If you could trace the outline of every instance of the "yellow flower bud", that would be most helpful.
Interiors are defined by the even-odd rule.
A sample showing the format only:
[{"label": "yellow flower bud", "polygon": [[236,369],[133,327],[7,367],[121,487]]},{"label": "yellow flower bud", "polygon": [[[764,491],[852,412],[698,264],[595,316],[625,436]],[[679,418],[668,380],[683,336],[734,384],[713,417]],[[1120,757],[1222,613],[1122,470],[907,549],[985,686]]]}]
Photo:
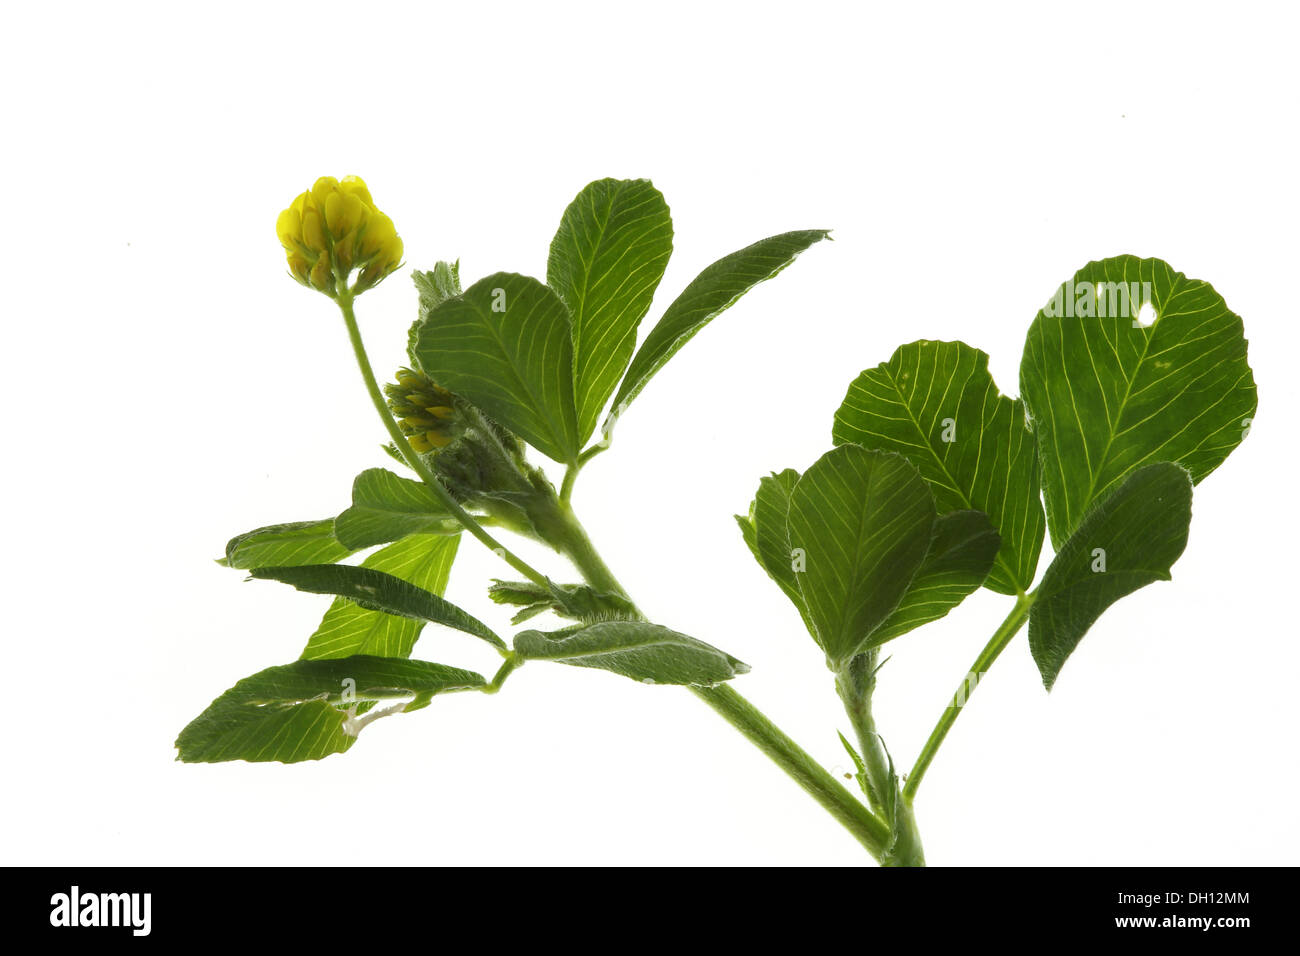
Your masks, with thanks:
[{"label": "yellow flower bud", "polygon": [[384,389],[388,399],[388,405],[398,419],[401,429],[417,452],[424,453],[450,445],[460,432],[463,424],[453,404],[453,395],[419,372],[403,368],[396,374],[396,384],[386,385]]},{"label": "yellow flower bud", "polygon": [[322,220],[319,210],[313,206],[308,206],[301,218],[301,241],[311,250],[315,252],[325,252],[328,248],[325,237]]},{"label": "yellow flower bud", "polygon": [[299,282],[335,297],[356,269],[362,271],[350,292],[357,294],[375,285],[398,267],[402,260],[403,245],[390,218],[376,208],[366,184],[360,177],[348,176],[341,181],[331,177],[321,177],[278,215],[276,226],[277,236],[286,253],[290,273]]},{"label": "yellow flower bud", "polygon": [[281,212],[277,220],[277,234],[282,245],[292,255],[295,249],[294,241],[301,233],[301,217],[297,210],[291,207]]},{"label": "yellow flower bud", "polygon": [[346,193],[356,195],[365,205],[373,207],[374,204],[365,182],[360,177],[353,175],[345,176],[340,184],[340,188]]}]

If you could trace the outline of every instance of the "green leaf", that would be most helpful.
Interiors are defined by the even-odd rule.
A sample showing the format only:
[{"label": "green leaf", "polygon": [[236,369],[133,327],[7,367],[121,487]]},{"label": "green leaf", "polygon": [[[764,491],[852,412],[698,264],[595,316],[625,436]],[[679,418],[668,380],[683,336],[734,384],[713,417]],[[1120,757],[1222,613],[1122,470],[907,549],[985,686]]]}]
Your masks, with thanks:
[{"label": "green leaf", "polygon": [[988,354],[960,342],[938,342],[922,340],[898,348],[889,361],[862,373],[850,386],[833,424],[835,444],[853,443],[906,455],[930,483],[939,512],[975,509],[988,514],[1003,541],[995,566],[985,583],[993,591],[1011,594],[1028,590],[1036,573],[1044,532],[1044,517],[1039,495],[1039,466],[1023,403],[1000,394],[988,369]]},{"label": "green leaf", "polygon": [[434,309],[445,301],[461,294],[459,275],[459,262],[449,263],[440,260],[431,271],[412,271],[412,278],[418,293],[420,317],[425,318]]},{"label": "green leaf", "polygon": [[481,638],[499,649],[506,650],[506,644],[484,623],[441,597],[390,574],[369,568],[346,565],[312,565],[297,567],[275,567],[252,569],[251,578],[274,580],[289,584],[299,590],[312,593],[336,595],[350,600],[367,609],[426,622],[441,624]]},{"label": "green leaf", "polygon": [[[431,271],[412,271],[412,278],[417,289],[418,299],[418,317],[408,331],[408,355],[415,368],[419,368],[419,364],[415,357],[415,344],[419,329],[431,311],[443,302],[462,293],[459,276],[459,262],[449,263],[440,260]],[[399,461],[405,462],[400,455],[396,455]]]},{"label": "green leaf", "polygon": [[1162,462],[1140,467],[1123,480],[1085,515],[1072,535],[1060,549],[1039,586],[1029,617],[1029,643],[1046,687],[1050,690],[1067,658],[1100,614],[1118,599],[1154,581],[1171,579],[1170,568],[1185,549],[1191,517],[1192,482],[1188,472],[1177,464]]},{"label": "green leaf", "polygon": [[[862,650],[874,647],[943,616],[983,583],[999,549],[1000,539],[985,513],[976,511],[959,511],[938,517],[934,522],[931,541],[925,558],[893,613],[872,633]],[[800,475],[789,469],[762,480],[748,517],[736,516],[746,540],[758,561],[783,590],[801,614],[810,633],[816,636],[793,566],[788,529],[789,497]]]},{"label": "green leaf", "polygon": [[805,230],[786,233],[764,239],[714,262],[699,274],[668,308],[636,353],[614,400],[614,408],[605,426],[607,430],[664,364],[691,338],[715,317],[728,308],[755,285],[776,275],[812,244],[830,236],[827,230]]},{"label": "green leaf", "polygon": [[512,582],[497,580],[489,587],[489,597],[497,604],[521,605],[525,609],[515,616],[513,623],[518,623],[543,611],[549,610],[560,616],[589,623],[618,619],[625,620],[636,616],[635,606],[622,596],[608,592],[602,592],[581,584],[552,584],[549,589],[528,581]]},{"label": "green leaf", "polygon": [[[434,693],[478,687],[486,683],[479,674],[429,662],[362,656],[332,660],[305,661],[269,668],[239,681],[182,730],[176,742],[181,762],[214,762],[231,760],[296,762],[317,759],[349,749],[365,725],[378,717],[422,707]],[[411,698],[411,702],[360,715],[356,714],[366,702]]]},{"label": "green leaf", "polygon": [[334,520],[334,533],[338,540],[355,551],[378,544],[391,542],[409,534],[426,533],[454,533],[460,530],[459,522],[452,518],[436,495],[424,483],[401,477],[382,468],[372,468],[358,475],[354,482],[352,493],[352,505]]},{"label": "green leaf", "polygon": [[915,467],[900,455],[845,444],[823,456],[800,477],[791,494],[788,523],[790,545],[802,553],[807,567],[798,574],[799,587],[815,629],[814,637],[826,653],[830,667],[836,671],[867,646],[873,632],[884,623],[900,602],[929,551],[936,514],[930,488]]},{"label": "green leaf", "polygon": [[809,632],[815,635],[815,628],[807,610],[794,567],[794,557],[791,552],[788,525],[790,496],[800,477],[799,473],[791,468],[761,479],[748,516],[736,516],[746,542],[760,565],[777,584],[798,610]]},{"label": "green leaf", "polygon": [[565,630],[554,635],[532,630],[521,632],[514,639],[515,650],[526,659],[551,660],[576,666],[603,669],[646,683],[697,685],[712,685],[749,671],[748,665],[712,646],[662,626],[636,621],[613,621]]},{"label": "green leaf", "polygon": [[266,565],[318,564],[341,560],[353,552],[335,538],[334,519],[325,519],[318,521],[292,522],[259,528],[234,537],[227,543],[223,565],[238,569],[246,569]]},{"label": "green leaf", "polygon": [[[1104,499],[1134,470],[1150,462],[1175,461],[1187,469],[1195,484],[1215,469],[1242,440],[1256,409],[1256,389],[1248,362],[1242,321],[1206,281],[1188,279],[1160,260],[1123,256],[1087,264],[1038,315],[1029,331],[1021,366],[1021,389],[1038,435],[1049,531],[1057,547],[1070,537],[1094,502]],[[1139,325],[1138,300],[1150,302],[1158,318],[1150,327]]]},{"label": "green leaf", "polygon": [[978,511],[959,511],[940,516],[935,522],[932,539],[925,558],[897,607],[870,637],[867,647],[877,646],[931,621],[941,618],[982,585],[993,566],[1000,544],[1000,538],[987,515]]},{"label": "green leaf", "polygon": [[465,398],[549,457],[566,464],[575,462],[580,450],[574,393],[572,340],[568,309],[555,292],[531,277],[499,272],[477,282],[459,296],[447,300],[433,308],[416,332],[413,355],[422,370],[440,385]]},{"label": "green leaf", "polygon": [[550,248],[547,281],[569,308],[572,320],[579,443],[585,443],[633,355],[638,325],[647,312],[671,254],[673,234],[671,216],[663,197],[648,180],[602,179],[586,186],[567,208]]},{"label": "green leaf", "polygon": [[[305,659],[341,658],[360,654],[403,658],[409,656],[424,626],[424,621],[365,608],[345,598],[338,597],[331,605],[301,655]],[[445,590],[459,542],[459,535],[411,535],[370,555],[360,566],[390,574],[432,593],[441,595]]]}]

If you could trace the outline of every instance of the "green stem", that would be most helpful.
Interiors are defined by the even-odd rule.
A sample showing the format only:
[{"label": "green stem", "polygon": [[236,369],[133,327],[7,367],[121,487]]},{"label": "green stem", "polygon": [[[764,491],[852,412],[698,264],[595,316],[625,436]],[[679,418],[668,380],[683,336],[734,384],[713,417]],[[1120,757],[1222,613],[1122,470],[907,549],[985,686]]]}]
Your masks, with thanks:
[{"label": "green stem", "polygon": [[984,675],[1025,622],[1034,602],[1034,592],[1018,595],[1015,606],[993,635],[975,661],[927,740],[908,777],[902,793],[909,804],[914,798],[926,771],[962,709]]},{"label": "green stem", "polygon": [[506,654],[503,662],[490,683],[479,688],[484,693],[493,694],[497,693],[511,673],[524,664],[524,659],[513,650]]},{"label": "green stem", "polygon": [[891,841],[890,831],[866,806],[853,796],[828,772],[741,695],[724,682],[713,687],[692,687],[693,693],[710,706],[778,765],[838,821],[875,857],[880,858]]},{"label": "green stem", "polygon": [[910,802],[902,797],[893,764],[881,736],[877,731],[871,709],[879,651],[874,648],[852,658],[836,676],[836,687],[857,737],[865,771],[868,795],[873,809],[888,822],[892,821],[891,839],[887,849],[880,857],[882,864],[888,866],[924,866],[924,856],[920,837]]},{"label": "green stem", "polygon": [[605,451],[609,447],[607,442],[600,442],[589,447],[580,454],[576,461],[567,467],[563,478],[559,496],[560,500],[566,503],[570,500],[574,484],[578,475],[585,464],[597,455]]},{"label": "green stem", "polygon": [[569,557],[589,585],[596,590],[618,595],[631,603],[631,598],[596,550],[589,537],[570,506],[566,503],[561,503],[562,518],[552,543],[559,551]]},{"label": "green stem", "polygon": [[336,299],[345,321],[354,353],[369,395],[396,448],[410,466],[430,488],[459,523],[482,543],[502,557],[510,566],[539,586],[550,588],[549,579],[507,549],[480,525],[450,494],[427,465],[413,450],[394,419],[384,399],[363,343],[353,307],[353,293],[341,287]]},{"label": "green stem", "polygon": [[[893,841],[890,829],[816,761],[730,685],[725,683],[710,687],[690,687],[691,691],[730,723],[770,758],[837,820],[876,858],[881,858]],[[555,546],[569,557],[591,587],[620,596],[631,604],[631,598],[599,555],[572,510],[565,505],[565,522]]]}]

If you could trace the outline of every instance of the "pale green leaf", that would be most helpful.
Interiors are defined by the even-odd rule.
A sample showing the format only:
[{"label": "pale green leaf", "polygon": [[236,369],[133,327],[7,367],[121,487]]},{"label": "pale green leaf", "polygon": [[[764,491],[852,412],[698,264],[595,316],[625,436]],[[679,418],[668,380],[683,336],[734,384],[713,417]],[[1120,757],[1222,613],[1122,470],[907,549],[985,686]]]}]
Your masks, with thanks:
[{"label": "pale green leaf", "polygon": [[805,230],[786,233],[764,239],[716,261],[700,273],[667,309],[635,354],[614,400],[609,427],[659,370],[685,343],[714,318],[733,304],[755,285],[776,275],[812,244],[830,236],[827,230]]},{"label": "pale green leaf", "polygon": [[369,568],[346,565],[311,565],[296,567],[275,567],[254,569],[249,574],[254,578],[280,581],[305,592],[335,595],[350,600],[367,609],[421,621],[440,624],[478,637],[500,649],[505,649],[505,643],[484,623],[438,595],[416,586],[393,575]]},{"label": "pale green leaf", "polygon": [[533,630],[521,632],[514,639],[515,650],[526,659],[551,660],[576,666],[603,669],[646,683],[697,685],[712,685],[749,671],[749,666],[713,646],[662,626],[636,621],[613,621],[567,629],[554,635]]},{"label": "pale green leaf", "polygon": [[[1125,477],[1144,464],[1162,461],[1179,462],[1197,483],[1214,470],[1243,439],[1256,409],[1256,394],[1242,321],[1206,281],[1189,279],[1160,260],[1123,256],[1087,264],[1038,315],[1028,333],[1021,369],[1021,390],[1037,431],[1049,531],[1058,548],[1071,535],[1093,503],[1105,498]],[[1157,319],[1151,326],[1141,325],[1140,303],[1150,301]]]},{"label": "pale green leaf", "polygon": [[1029,617],[1029,643],[1047,689],[1051,689],[1064,663],[1102,612],[1122,597],[1154,581],[1171,579],[1170,569],[1185,549],[1191,517],[1192,483],[1188,471],[1176,464],[1161,462],[1140,467],[1114,486],[1110,493],[1091,508],[1056,555],[1037,590]]},{"label": "pale green leaf", "polygon": [[833,437],[836,444],[853,443],[907,455],[930,484],[940,513],[972,509],[986,512],[1003,541],[994,567],[985,583],[991,590],[1010,594],[1028,590],[1035,576],[1044,533],[1044,517],[1040,498],[1038,461],[1022,403],[1000,394],[988,369],[988,354],[960,342],[919,341],[898,348],[889,361],[864,372],[851,384],[834,420]]},{"label": "pale green leaf", "polygon": [[[423,621],[364,608],[352,601],[340,597],[335,599],[301,654],[304,659],[338,658],[361,654],[391,657],[408,657],[424,626]],[[370,555],[361,566],[390,574],[440,596],[445,590],[459,542],[459,535],[411,535]]]},{"label": "pale green leaf", "polygon": [[[176,741],[179,759],[186,762],[212,762],[232,760],[294,762],[317,759],[349,749],[364,726],[377,717],[422,707],[433,694],[482,686],[486,680],[479,674],[425,661],[359,656],[332,660],[305,661],[269,668],[238,682],[182,730]],[[407,704],[361,714],[364,704],[412,698]]]},{"label": "pale green leaf", "polygon": [[637,327],[649,308],[672,251],[672,223],[669,209],[659,191],[647,180],[602,179],[587,185],[567,208],[550,248],[547,281],[569,308],[572,319],[579,441],[584,444],[595,428],[602,410],[619,382],[635,350]]},{"label": "pale green leaf", "polygon": [[340,542],[355,550],[393,541],[410,534],[425,533],[453,533],[461,529],[459,522],[451,516],[440,500],[424,483],[401,477],[385,469],[373,468],[358,475],[354,482],[352,493],[352,505],[334,520],[334,534]]},{"label": "pale green leaf", "polygon": [[[449,263],[440,260],[431,271],[412,271],[412,279],[417,289],[418,299],[418,317],[408,331],[408,355],[414,367],[419,369],[419,364],[415,356],[415,343],[419,328],[432,310],[445,301],[462,293],[459,276],[459,262]],[[400,455],[394,456],[405,464]]]},{"label": "pale green leaf", "polygon": [[845,444],[823,456],[802,475],[790,495],[788,526],[791,549],[806,560],[805,570],[796,570],[800,591],[815,629],[814,637],[826,653],[830,667],[837,671],[868,644],[870,637],[896,609],[929,551],[936,516],[933,497],[922,475],[903,456]]},{"label": "pale green leaf", "polygon": [[237,536],[228,542],[223,564],[236,569],[247,569],[260,566],[328,563],[346,558],[354,549],[345,548],[336,537],[333,518],[317,521],[293,522],[263,527]]},{"label": "pale green leaf", "polygon": [[545,454],[562,463],[574,463],[580,450],[574,393],[572,337],[568,309],[555,292],[532,277],[499,272],[475,283],[459,296],[444,301],[432,309],[415,334],[413,354],[421,369],[440,385],[461,396]]}]

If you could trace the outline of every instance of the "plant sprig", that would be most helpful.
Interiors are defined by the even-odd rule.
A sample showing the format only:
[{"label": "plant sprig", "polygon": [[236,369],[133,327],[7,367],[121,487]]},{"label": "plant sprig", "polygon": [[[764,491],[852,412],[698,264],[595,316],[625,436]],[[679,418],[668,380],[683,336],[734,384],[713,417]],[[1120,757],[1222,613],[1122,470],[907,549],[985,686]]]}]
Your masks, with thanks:
[{"label": "plant sprig", "polygon": [[[648,180],[600,180],[585,187],[565,211],[549,252],[546,280],[497,271],[462,289],[458,262],[413,273],[419,302],[404,368],[381,387],[364,345],[354,301],[400,266],[402,242],[360,178],[325,179],[297,198],[276,223],[293,277],[334,300],[393,457],[416,477],[371,468],[355,478],[351,505],[331,519],[273,525],[232,538],[222,564],[335,599],[298,661],[260,671],[229,689],[183,730],[176,743],[181,761],[301,761],[342,753],[376,719],[422,709],[441,693],[472,690],[493,695],[528,660],[605,670],[640,682],[686,686],[783,768],[884,865],[924,865],[914,800],[921,781],[978,680],[1027,621],[1030,647],[1048,690],[1099,615],[1122,596],[1169,574],[1187,542],[1192,486],[1213,471],[1244,438],[1256,405],[1241,321],[1207,283],[1188,279],[1158,260],[1125,256],[1091,263],[1060,288],[1031,325],[1021,369],[1021,400],[1002,396],[989,373],[987,355],[961,342],[915,341],[854,380],[834,418],[834,447],[801,473],[790,468],[763,479],[739,529],[756,560],[787,596],[827,661],[857,745],[840,736],[854,763],[863,798],[854,795],[730,686],[749,666],[723,650],[645,617],[600,556],[571,505],[581,466],[610,447],[615,424],[663,365],[710,321],[829,233],[807,229],[766,238],[711,264],[670,303],[638,348],[637,340],[673,248],[668,204]],[[948,614],[981,585],[1015,602],[970,671],[907,775],[899,773],[872,711],[882,646]],[[516,606],[515,625],[549,613],[567,622],[556,630],[523,629],[509,641],[443,596],[462,530],[499,555],[524,581],[495,581],[490,600]],[[430,622],[492,645],[504,660],[493,677],[410,657],[422,630]],[[490,529],[542,542],[572,563],[583,581],[565,585],[516,556]],[[526,455],[530,447],[564,467],[559,489]],[[1049,532],[1057,554],[1034,588],[1043,540]],[[1139,322],[1140,306],[1154,309],[1154,323]],[[358,566],[341,562],[376,547]]]}]

